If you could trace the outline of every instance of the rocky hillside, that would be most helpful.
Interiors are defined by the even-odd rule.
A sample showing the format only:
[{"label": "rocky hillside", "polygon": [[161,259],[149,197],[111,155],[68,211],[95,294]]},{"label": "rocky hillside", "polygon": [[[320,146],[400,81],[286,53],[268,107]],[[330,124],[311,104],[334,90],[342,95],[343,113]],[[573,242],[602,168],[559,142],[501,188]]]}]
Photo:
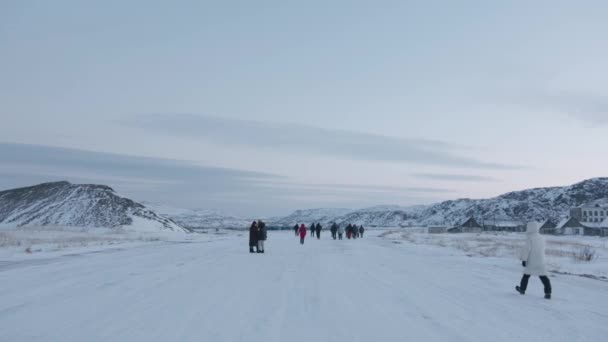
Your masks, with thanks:
[{"label": "rocky hillside", "polygon": [[101,227],[113,228],[126,226],[141,231],[166,231],[185,232],[185,230],[172,221],[157,214],[153,211],[140,204],[116,194],[112,188],[102,185],[78,185],[67,182],[54,182],[0,192],[0,224],[13,227],[28,226],[54,226]]},{"label": "rocky hillside", "polygon": [[309,223],[314,222],[326,223],[331,222],[362,224],[368,226],[388,227],[422,225],[454,225],[464,221],[472,216],[481,221],[499,220],[504,221],[525,221],[551,219],[557,221],[569,215],[570,208],[586,204],[596,204],[605,205],[608,201],[608,178],[594,178],[570,186],[532,189],[507,193],[497,197],[488,199],[463,199],[447,201],[427,206],[406,207],[390,206],[376,207],[358,210],[342,210],[328,209],[300,210],[284,218],[275,220],[273,224],[293,225],[297,222]]},{"label": "rocky hillside", "polygon": [[586,204],[603,203],[608,199],[608,178],[594,178],[570,186],[562,187],[539,188],[507,193],[494,198],[477,200],[463,199],[443,202],[429,207],[420,213],[417,219],[417,223],[426,225],[443,224],[450,225],[459,223],[471,216],[479,220],[506,220],[525,221],[551,219],[557,221],[569,215],[570,208]]}]

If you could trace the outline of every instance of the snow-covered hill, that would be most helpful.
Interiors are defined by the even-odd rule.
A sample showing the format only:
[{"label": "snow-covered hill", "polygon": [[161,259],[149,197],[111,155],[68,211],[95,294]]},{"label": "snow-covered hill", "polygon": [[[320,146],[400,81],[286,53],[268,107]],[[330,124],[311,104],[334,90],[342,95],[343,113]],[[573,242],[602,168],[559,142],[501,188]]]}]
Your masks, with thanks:
[{"label": "snow-covered hill", "polygon": [[72,226],[92,228],[101,227],[110,228],[127,227],[140,231],[164,231],[185,232],[186,230],[170,220],[159,215],[144,206],[130,199],[118,196],[112,188],[102,185],[76,185],[65,181],[40,184],[29,187],[8,190],[0,192],[0,224],[11,227],[32,226]]},{"label": "snow-covered hill", "polygon": [[248,229],[253,219],[243,218],[232,216],[224,213],[218,210],[208,210],[176,208],[166,204],[147,202],[142,202],[148,207],[162,215],[169,218],[183,227],[190,229]]},{"label": "snow-covered hill", "polygon": [[333,221],[337,218],[352,212],[352,209],[336,208],[320,208],[318,209],[313,209],[297,210],[293,213],[285,217],[279,218],[275,218],[270,221],[270,224],[274,226],[285,226],[289,227],[294,225],[303,223],[307,225],[314,223],[319,223],[326,224]]},{"label": "snow-covered hill", "polygon": [[549,219],[556,221],[568,216],[571,208],[587,204],[605,202],[608,197],[608,178],[593,178],[570,186],[562,187],[539,188],[507,193],[494,198],[477,200],[463,199],[443,202],[429,207],[418,215],[418,223],[427,225],[440,224],[455,224],[463,221],[472,216],[479,220],[512,220],[525,221]]},{"label": "snow-covered hill", "polygon": [[366,226],[391,227],[418,225],[452,225],[460,223],[472,216],[479,220],[524,221],[550,219],[557,221],[564,217],[568,216],[570,208],[586,204],[608,204],[608,178],[594,178],[570,186],[562,187],[541,188],[512,192],[490,199],[462,199],[447,201],[427,206],[402,207],[396,206],[381,206],[357,210],[339,209],[323,209],[299,210],[284,218],[273,220],[273,225],[282,225],[289,226],[296,223],[331,222],[362,224]]}]

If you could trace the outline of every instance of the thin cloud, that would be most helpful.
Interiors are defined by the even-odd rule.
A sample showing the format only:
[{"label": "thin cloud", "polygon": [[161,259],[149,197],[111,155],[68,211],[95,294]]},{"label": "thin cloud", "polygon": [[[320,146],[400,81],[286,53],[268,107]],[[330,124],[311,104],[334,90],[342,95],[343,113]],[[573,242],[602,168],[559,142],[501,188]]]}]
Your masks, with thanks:
[{"label": "thin cloud", "polygon": [[271,212],[284,214],[296,208],[320,205],[346,205],[355,207],[388,202],[398,203],[423,201],[428,202],[435,196],[448,190],[431,188],[336,184],[301,184],[279,175],[198,165],[192,162],[154,158],[147,158],[46,146],[5,143],[0,143],[0,190],[15,188],[53,181],[65,180],[75,183],[91,183],[109,185],[122,194],[136,200],[169,203],[174,207],[219,209],[241,215],[254,215]]},{"label": "thin cloud", "polygon": [[358,160],[400,162],[451,167],[485,169],[519,169],[519,166],[482,161],[464,156],[460,153],[463,147],[441,141],[422,139],[404,139],[366,133],[327,129],[304,125],[271,123],[244,120],[228,119],[203,115],[179,114],[144,114],[117,121],[118,124],[145,129],[174,136],[187,136],[225,146],[243,146],[303,153],[314,155],[321,155]]},{"label": "thin cloud", "polygon": [[527,97],[526,103],[533,106],[553,110],[580,121],[585,124],[592,125],[603,125],[608,124],[608,96],[595,93],[586,92],[560,91],[558,92],[548,92],[542,93],[533,97]]},{"label": "thin cloud", "polygon": [[477,175],[446,174],[426,173],[418,173],[416,174],[412,174],[413,177],[421,179],[433,180],[448,181],[458,181],[479,182],[495,182],[499,180],[489,177]]}]

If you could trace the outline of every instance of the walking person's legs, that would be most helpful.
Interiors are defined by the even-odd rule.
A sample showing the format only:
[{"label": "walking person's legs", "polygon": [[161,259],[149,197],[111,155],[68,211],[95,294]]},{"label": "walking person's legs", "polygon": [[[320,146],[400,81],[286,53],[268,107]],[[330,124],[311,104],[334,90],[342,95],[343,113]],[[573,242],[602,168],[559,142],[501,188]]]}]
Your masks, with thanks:
[{"label": "walking person's legs", "polygon": [[258,243],[257,247],[258,253],[264,253],[264,240],[259,240]]},{"label": "walking person's legs", "polygon": [[544,287],[545,298],[549,299],[551,298],[552,290],[550,279],[546,276],[541,276],[539,277]]},{"label": "walking person's legs", "polygon": [[517,286],[516,289],[519,292],[523,295],[525,292],[527,288],[530,275],[526,274],[525,273],[522,277],[520,284],[520,286]]}]

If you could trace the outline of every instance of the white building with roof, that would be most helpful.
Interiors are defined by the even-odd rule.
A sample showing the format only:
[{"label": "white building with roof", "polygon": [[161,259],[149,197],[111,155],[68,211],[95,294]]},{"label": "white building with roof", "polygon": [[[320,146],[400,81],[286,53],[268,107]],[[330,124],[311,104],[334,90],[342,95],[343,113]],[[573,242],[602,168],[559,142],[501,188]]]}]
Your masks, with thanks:
[{"label": "white building with roof", "polygon": [[576,218],[579,222],[583,224],[592,223],[601,223],[605,221],[608,217],[608,207],[603,206],[597,205],[589,205],[573,208],[570,211],[570,217]]}]

